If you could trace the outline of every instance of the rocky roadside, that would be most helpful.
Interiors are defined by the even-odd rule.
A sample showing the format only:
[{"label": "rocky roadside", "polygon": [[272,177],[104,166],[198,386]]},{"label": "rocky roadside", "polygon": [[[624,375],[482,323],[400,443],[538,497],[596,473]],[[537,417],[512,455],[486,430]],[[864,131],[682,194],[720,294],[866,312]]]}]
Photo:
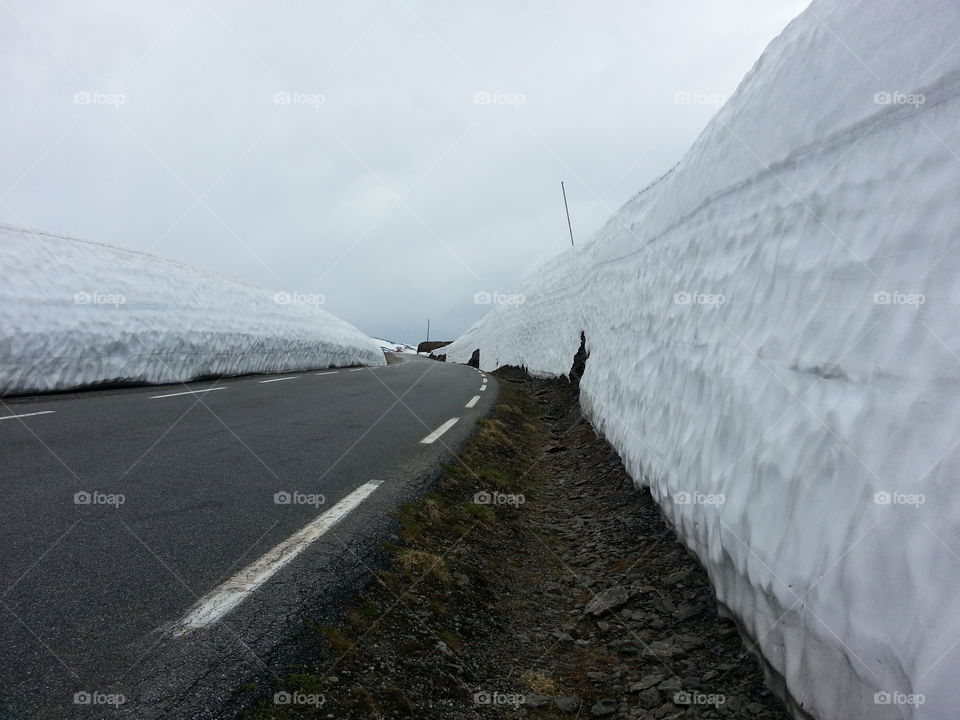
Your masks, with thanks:
[{"label": "rocky roadside", "polygon": [[516,370],[501,370],[499,404],[432,493],[403,509],[392,561],[335,626],[316,626],[316,659],[290,673],[248,718],[458,718],[515,717],[545,720],[578,717],[621,718],[788,718],[782,704],[767,691],[757,664],[742,645],[734,624],[718,617],[714,596],[702,569],[668,529],[648,492],[635,490],[617,455],[580,415],[575,388],[563,381],[535,380]]}]

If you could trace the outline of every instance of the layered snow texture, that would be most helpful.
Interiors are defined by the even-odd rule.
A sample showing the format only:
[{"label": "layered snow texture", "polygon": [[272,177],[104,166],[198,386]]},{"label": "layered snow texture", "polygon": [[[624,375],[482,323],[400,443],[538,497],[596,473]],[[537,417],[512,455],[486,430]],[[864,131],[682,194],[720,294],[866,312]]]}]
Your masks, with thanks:
[{"label": "layered snow texture", "polygon": [[597,429],[619,450],[633,478],[649,487],[676,530],[706,566],[718,596],[761,652],[770,680],[799,713],[819,718],[957,718],[960,708],[960,498],[957,471],[960,418],[960,283],[960,4],[887,0],[817,0],[774,41],[676,168],[628,202],[590,242],[556,258],[524,280],[524,304],[501,304],[446,350],[448,359],[463,362],[479,347],[483,369],[514,363],[546,376],[567,374],[584,331],[590,355],[581,386],[583,403]]},{"label": "layered snow texture", "polygon": [[4,270],[0,291],[0,393],[5,395],[69,389],[110,382],[175,383],[200,377],[290,371],[333,366],[386,364],[379,345],[354,327],[317,307],[324,298],[300,293],[274,293],[147,254],[49,234],[30,232],[0,226],[0,266]]}]

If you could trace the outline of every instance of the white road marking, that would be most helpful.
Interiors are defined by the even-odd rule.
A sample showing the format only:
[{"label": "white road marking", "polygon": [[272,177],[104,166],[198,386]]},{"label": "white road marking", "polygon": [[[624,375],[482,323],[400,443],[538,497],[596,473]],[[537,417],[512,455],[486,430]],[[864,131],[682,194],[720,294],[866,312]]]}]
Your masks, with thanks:
[{"label": "white road marking", "polygon": [[338,372],[336,371],[327,371],[325,372],[324,372],[314,373],[319,376],[320,375],[324,375],[335,374]]},{"label": "white road marking", "polygon": [[283,377],[275,378],[264,380],[259,381],[260,384],[288,380],[297,379],[298,376],[287,376]]},{"label": "white road marking", "polygon": [[484,377],[483,381],[482,379],[482,384],[485,385],[487,384],[488,380]]},{"label": "white road marking", "polygon": [[357,368],[349,369],[350,372],[362,371],[368,368],[360,367],[362,368]]},{"label": "white road marking", "polygon": [[466,403],[465,407],[468,408],[472,408],[476,405],[480,398],[480,396],[478,395],[472,398]]},{"label": "white road marking", "polygon": [[202,393],[213,391],[226,389],[226,387],[223,386],[219,387],[215,387],[199,390],[187,391],[167,394],[156,396],[150,396],[150,399],[156,399],[179,396]]},{"label": "white road marking", "polygon": [[421,444],[431,444],[437,440],[459,420],[459,417],[455,417],[450,419],[420,441]]},{"label": "white road marking", "polygon": [[36,412],[28,413],[16,415],[9,415],[1,417],[0,416],[0,420],[28,417],[48,414],[52,414],[56,411],[40,411]]},{"label": "white road marking", "polygon": [[200,599],[194,607],[177,625],[173,635],[180,636],[192,630],[208,626],[216,622],[236,607],[271,577],[354,509],[382,484],[383,480],[374,480],[360,486],[308,524]]},{"label": "white road marking", "polygon": [[480,391],[485,391],[487,387],[486,385],[482,385],[480,388]]}]

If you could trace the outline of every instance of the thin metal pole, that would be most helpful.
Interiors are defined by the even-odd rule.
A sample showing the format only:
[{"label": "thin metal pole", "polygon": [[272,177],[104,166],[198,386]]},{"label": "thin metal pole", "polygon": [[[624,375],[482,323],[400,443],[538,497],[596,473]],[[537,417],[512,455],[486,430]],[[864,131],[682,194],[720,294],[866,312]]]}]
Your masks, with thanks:
[{"label": "thin metal pole", "polygon": [[430,320],[428,317],[427,324],[426,341],[429,342],[430,330]]},{"label": "thin metal pole", "polygon": [[568,206],[565,191],[564,183],[565,182],[561,181],[561,185],[568,224],[568,228],[570,236],[571,242],[571,246],[574,246],[574,241]]}]

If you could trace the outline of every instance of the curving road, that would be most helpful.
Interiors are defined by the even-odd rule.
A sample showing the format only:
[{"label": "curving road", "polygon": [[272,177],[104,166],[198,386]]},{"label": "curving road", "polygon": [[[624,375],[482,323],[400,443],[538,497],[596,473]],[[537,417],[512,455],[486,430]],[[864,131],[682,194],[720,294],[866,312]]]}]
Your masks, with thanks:
[{"label": "curving road", "polygon": [[0,718],[229,717],[244,700],[234,692],[251,677],[269,678],[298,657],[304,621],[334,617],[337,604],[368,578],[382,542],[394,532],[389,512],[424,490],[496,399],[496,383],[472,368],[406,355],[401,363],[379,368],[255,376],[184,385],[89,392],[4,401],[0,409],[0,614],[0,680]]}]

